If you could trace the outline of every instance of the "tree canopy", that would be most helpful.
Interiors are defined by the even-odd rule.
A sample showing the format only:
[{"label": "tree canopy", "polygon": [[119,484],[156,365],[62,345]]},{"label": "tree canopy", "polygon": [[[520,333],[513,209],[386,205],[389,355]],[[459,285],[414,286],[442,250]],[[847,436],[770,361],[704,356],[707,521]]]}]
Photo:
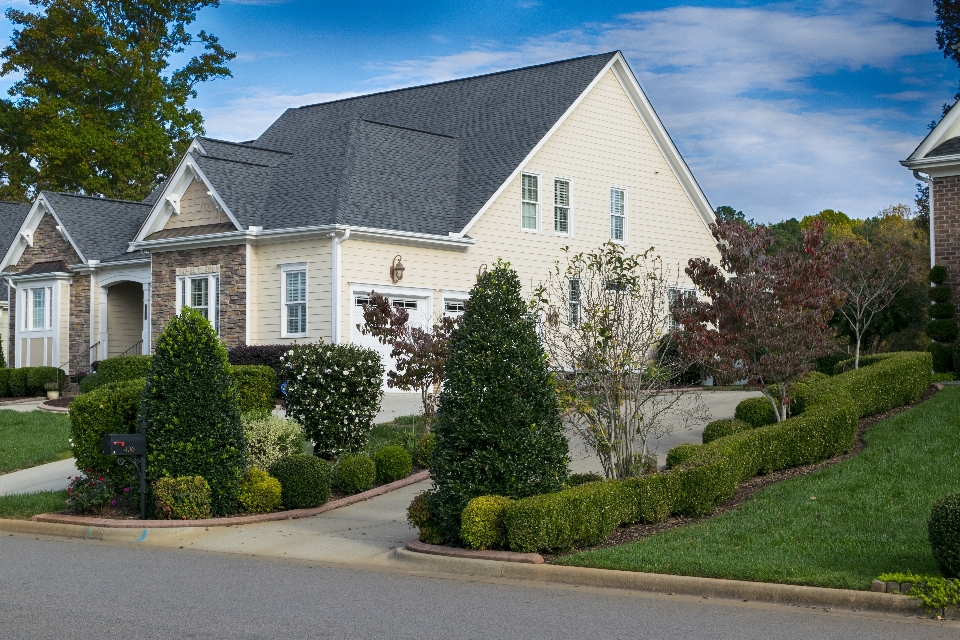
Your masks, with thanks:
[{"label": "tree canopy", "polygon": [[[225,64],[236,56],[204,30],[194,36],[186,31],[202,7],[218,7],[219,0],[30,0],[37,13],[8,8],[5,15],[17,27],[8,46],[0,54],[3,59],[0,75],[22,74],[9,91],[11,99],[0,100],[0,199],[29,200],[42,188],[128,199],[141,199],[168,174],[193,137],[204,132],[201,113],[187,106],[199,83],[232,75]],[[189,59],[181,68],[170,70],[171,59],[183,53],[193,44],[202,45],[203,52]]]}]

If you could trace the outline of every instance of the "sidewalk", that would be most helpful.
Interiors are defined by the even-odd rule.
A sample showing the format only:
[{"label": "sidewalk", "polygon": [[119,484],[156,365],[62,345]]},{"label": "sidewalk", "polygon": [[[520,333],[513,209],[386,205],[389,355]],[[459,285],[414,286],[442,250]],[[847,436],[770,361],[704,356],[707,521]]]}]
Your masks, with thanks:
[{"label": "sidewalk", "polygon": [[68,476],[76,475],[78,471],[73,458],[67,459],[14,472],[0,475],[0,496],[13,494],[32,493],[65,489],[69,485]]}]

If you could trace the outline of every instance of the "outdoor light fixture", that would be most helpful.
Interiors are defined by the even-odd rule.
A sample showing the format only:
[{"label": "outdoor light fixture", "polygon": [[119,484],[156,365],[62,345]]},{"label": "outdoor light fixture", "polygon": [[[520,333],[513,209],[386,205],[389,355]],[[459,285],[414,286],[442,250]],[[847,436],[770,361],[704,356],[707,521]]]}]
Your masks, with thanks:
[{"label": "outdoor light fixture", "polygon": [[394,259],[390,271],[391,278],[394,283],[397,283],[402,280],[403,274],[405,268],[402,263],[402,259],[400,255],[396,255]]}]

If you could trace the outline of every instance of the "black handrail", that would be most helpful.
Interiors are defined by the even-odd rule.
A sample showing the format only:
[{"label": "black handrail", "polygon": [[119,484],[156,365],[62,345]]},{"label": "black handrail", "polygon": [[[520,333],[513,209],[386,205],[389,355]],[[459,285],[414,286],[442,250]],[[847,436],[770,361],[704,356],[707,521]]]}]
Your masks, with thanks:
[{"label": "black handrail", "polygon": [[118,357],[124,356],[130,354],[133,350],[137,349],[137,352],[131,355],[142,355],[142,350],[143,340],[136,343],[119,355]]},{"label": "black handrail", "polygon": [[60,369],[67,367],[82,357],[82,356],[86,356],[89,365],[89,355],[91,351],[95,348],[99,346],[100,342],[98,342],[92,345],[86,350],[78,354],[73,358],[70,359],[66,362],[60,365]]}]

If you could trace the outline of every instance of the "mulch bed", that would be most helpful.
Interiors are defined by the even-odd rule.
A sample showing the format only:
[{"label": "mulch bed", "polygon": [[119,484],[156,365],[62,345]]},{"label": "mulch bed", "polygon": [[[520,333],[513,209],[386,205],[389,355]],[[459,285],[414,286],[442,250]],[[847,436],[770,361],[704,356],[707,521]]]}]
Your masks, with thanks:
[{"label": "mulch bed", "polygon": [[769,474],[751,478],[740,485],[733,497],[715,508],[712,514],[702,517],[671,517],[658,523],[630,525],[616,529],[607,540],[600,545],[572,550],[566,553],[554,555],[544,555],[545,560],[549,563],[560,557],[586,551],[621,545],[642,539],[660,532],[687,525],[709,520],[723,513],[736,509],[755,493],[761,489],[792,478],[809,475],[853,457],[862,451],[865,447],[863,436],[867,430],[881,421],[910,409],[933,397],[942,387],[932,384],[917,403],[896,408],[883,413],[859,419],[857,436],[853,449],[848,453],[814,464],[786,469]]},{"label": "mulch bed", "polygon": [[57,399],[53,400],[46,400],[43,404],[54,407],[64,408],[68,407],[71,402],[75,399],[75,395],[74,397],[61,397]]}]

